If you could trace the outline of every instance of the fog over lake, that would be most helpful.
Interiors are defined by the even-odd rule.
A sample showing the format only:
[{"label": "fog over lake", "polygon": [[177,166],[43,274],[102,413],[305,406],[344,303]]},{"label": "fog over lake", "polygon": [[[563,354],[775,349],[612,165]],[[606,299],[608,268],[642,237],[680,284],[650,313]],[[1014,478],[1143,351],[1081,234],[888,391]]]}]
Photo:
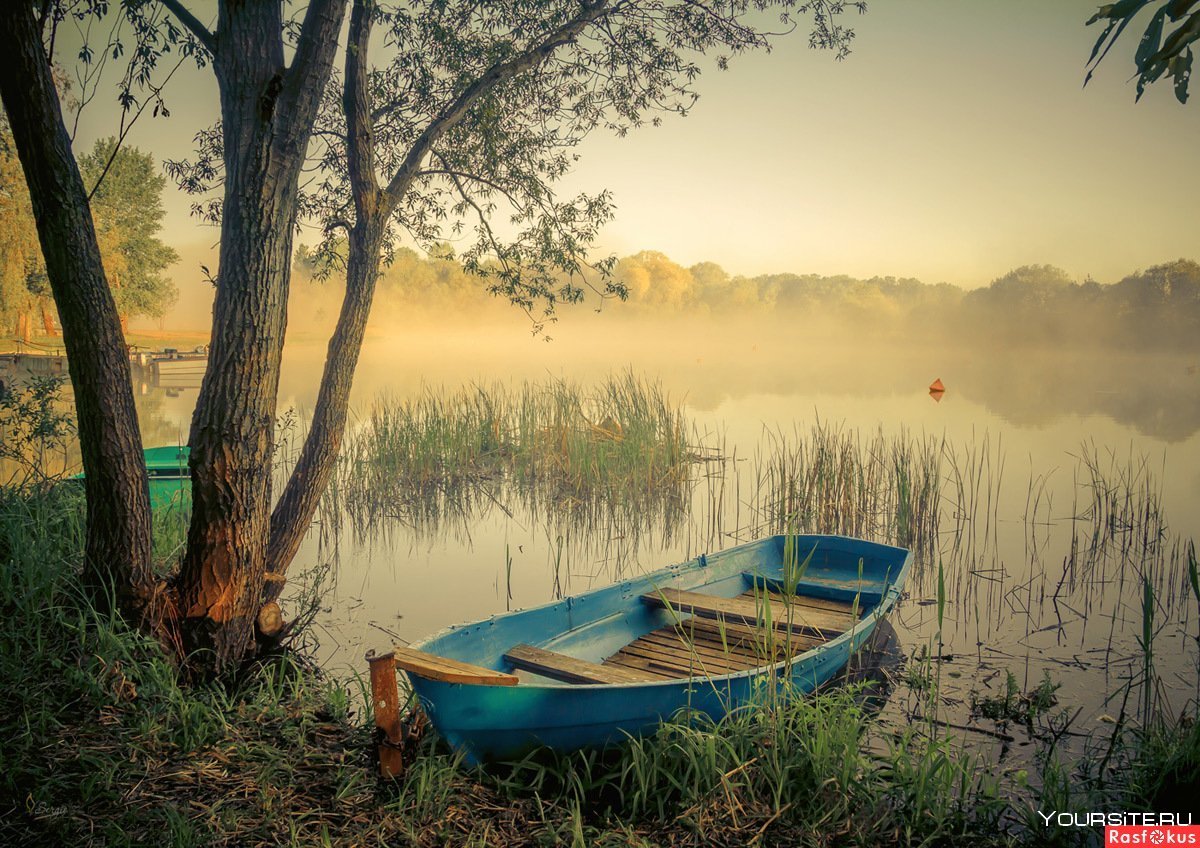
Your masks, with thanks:
[{"label": "fog over lake", "polygon": [[[898,440],[922,444],[941,461],[942,496],[935,544],[921,552],[905,600],[892,618],[901,655],[935,651],[937,568],[942,565],[948,601],[942,632],[943,688],[950,715],[965,719],[972,697],[993,694],[1011,670],[1024,691],[1050,673],[1064,702],[1083,708],[1078,727],[1086,731],[1115,708],[1104,699],[1136,671],[1144,579],[1155,587],[1156,651],[1167,697],[1180,705],[1195,689],[1174,676],[1195,666],[1197,618],[1186,572],[1186,540],[1197,535],[1200,510],[1200,381],[1195,350],[1107,352],[1075,346],[985,345],[860,337],[845,325],[705,317],[654,321],[575,309],[548,330],[553,340],[533,336],[519,314],[480,322],[432,320],[389,326],[376,320],[359,365],[348,442],[367,427],[373,405],[484,387],[568,381],[587,394],[611,375],[631,371],[681,403],[693,429],[688,441],[708,460],[691,465],[683,511],[668,527],[657,517],[634,521],[614,510],[581,523],[568,504],[534,506],[502,488],[467,498],[433,522],[397,507],[392,515],[357,524],[344,506],[323,510],[291,573],[331,563],[330,592],[312,630],[321,660],[333,671],[360,670],[366,649],[425,636],[445,626],[547,601],[753,538],[766,528],[762,475],[772,457],[812,441],[814,429],[863,455]],[[325,351],[313,328],[301,329],[286,350],[280,410],[294,409],[296,424],[278,432],[284,458],[297,449]],[[186,432],[196,388],[146,388],[141,396],[146,444],[170,443]],[[910,705],[901,682],[886,709],[899,722]],[[928,386],[940,377],[947,391],[931,395]]]}]

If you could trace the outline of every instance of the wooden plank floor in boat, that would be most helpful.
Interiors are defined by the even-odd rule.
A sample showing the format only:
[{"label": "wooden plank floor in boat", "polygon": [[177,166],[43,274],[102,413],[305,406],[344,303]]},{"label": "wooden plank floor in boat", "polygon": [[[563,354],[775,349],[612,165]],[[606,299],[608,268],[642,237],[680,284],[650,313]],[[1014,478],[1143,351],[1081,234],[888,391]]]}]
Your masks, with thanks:
[{"label": "wooden plank floor in boat", "polygon": [[719,598],[691,593],[659,593],[656,601],[647,596],[647,601],[662,606],[664,601],[681,613],[696,613],[676,624],[662,627],[635,640],[604,660],[603,664],[663,679],[675,679],[693,676],[716,676],[772,664],[816,647],[848,629],[855,622],[852,603],[801,596],[792,598],[792,618],[793,622],[820,621],[820,627],[795,628],[788,634],[779,624],[788,620],[786,600],[778,593],[769,592],[774,628],[772,633],[756,619],[764,600],[764,591],[751,589],[736,598]]}]

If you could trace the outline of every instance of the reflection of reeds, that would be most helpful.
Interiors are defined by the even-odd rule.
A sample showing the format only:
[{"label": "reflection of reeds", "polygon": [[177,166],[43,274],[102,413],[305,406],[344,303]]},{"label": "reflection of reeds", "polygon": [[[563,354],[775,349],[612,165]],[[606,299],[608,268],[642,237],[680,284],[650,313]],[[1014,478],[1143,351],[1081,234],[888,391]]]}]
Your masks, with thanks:
[{"label": "reflection of reeds", "polygon": [[685,417],[658,386],[628,372],[608,379],[591,393],[561,379],[539,384],[477,386],[454,393],[428,390],[415,400],[377,402],[365,427],[347,442],[336,485],[339,500],[359,527],[370,526],[382,518],[398,519],[417,528],[437,531],[448,517],[473,515],[479,506],[519,502],[535,513],[569,518],[574,526],[648,525],[661,519],[673,526],[686,514],[688,467],[693,458],[687,445]]}]

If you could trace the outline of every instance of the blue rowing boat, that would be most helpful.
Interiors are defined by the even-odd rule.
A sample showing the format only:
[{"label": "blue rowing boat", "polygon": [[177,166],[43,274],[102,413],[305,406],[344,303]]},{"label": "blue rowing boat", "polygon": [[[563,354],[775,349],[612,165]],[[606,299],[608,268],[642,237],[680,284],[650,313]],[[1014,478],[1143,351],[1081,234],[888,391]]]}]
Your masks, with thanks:
[{"label": "blue rowing boat", "polygon": [[563,750],[613,744],[651,731],[684,708],[718,719],[773,686],[791,692],[810,692],[840,671],[899,599],[912,557],[904,548],[832,535],[788,535],[761,539],[557,602],[447,629],[407,648],[394,648],[395,664],[407,672],[420,703],[436,731],[470,763],[517,757],[541,745]]}]

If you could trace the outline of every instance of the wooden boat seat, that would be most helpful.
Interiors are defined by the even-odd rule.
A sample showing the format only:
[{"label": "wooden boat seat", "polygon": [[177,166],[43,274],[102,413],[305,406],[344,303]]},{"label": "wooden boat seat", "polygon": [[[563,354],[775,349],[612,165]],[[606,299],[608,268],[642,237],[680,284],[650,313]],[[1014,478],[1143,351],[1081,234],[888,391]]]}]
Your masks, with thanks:
[{"label": "wooden boat seat", "polygon": [[765,595],[769,595],[773,600],[788,603],[798,607],[814,608],[848,616],[861,618],[864,613],[865,609],[861,602],[857,606],[852,602],[842,601],[796,594],[786,595],[782,592],[761,587],[745,590],[739,597],[755,600],[761,599]]},{"label": "wooden boat seat", "polygon": [[[805,577],[797,581],[792,594],[796,601],[816,605],[823,601],[848,607],[857,598],[860,608],[880,603],[887,588],[886,581],[872,581],[854,578],[843,580],[828,578]],[[783,592],[784,581],[776,577],[766,577],[751,571],[743,571],[743,576],[751,586],[760,591],[766,589],[776,593]]]},{"label": "wooden boat seat", "polygon": [[406,647],[396,646],[393,650],[396,666],[408,672],[428,679],[452,683],[511,686],[518,684],[518,678],[514,675],[454,660]]},{"label": "wooden boat seat", "polygon": [[744,597],[726,598],[671,588],[664,588],[641,595],[642,602],[680,613],[762,626],[768,617],[774,629],[795,632],[809,632],[826,640],[840,634],[855,623],[850,613],[787,602],[779,596]]},{"label": "wooden boat seat", "polygon": [[503,658],[516,668],[524,669],[549,678],[569,683],[592,684],[615,684],[644,682],[655,679],[654,675],[645,674],[634,669],[625,669],[596,663],[529,645],[523,644],[512,647]]}]

